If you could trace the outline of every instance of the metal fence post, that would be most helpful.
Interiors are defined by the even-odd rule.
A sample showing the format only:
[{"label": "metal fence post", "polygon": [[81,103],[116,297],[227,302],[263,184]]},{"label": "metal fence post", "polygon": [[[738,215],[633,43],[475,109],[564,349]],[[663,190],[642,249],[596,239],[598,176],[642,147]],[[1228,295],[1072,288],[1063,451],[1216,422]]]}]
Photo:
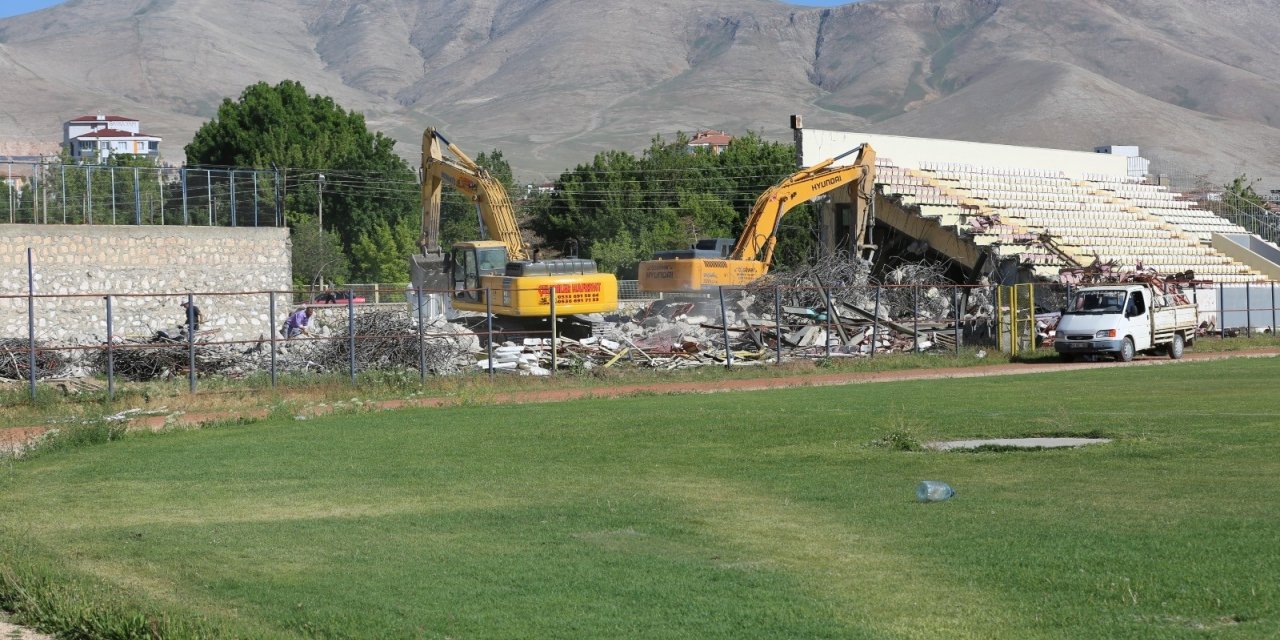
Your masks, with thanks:
[{"label": "metal fence post", "polygon": [[117,209],[116,186],[114,166],[109,167],[109,176],[111,184],[111,222],[114,226],[116,223]]},{"label": "metal fence post", "polygon": [[33,251],[29,246],[27,252],[28,280],[28,328],[29,350],[28,357],[30,396],[32,401],[36,401],[36,356],[34,310],[34,284]]},{"label": "metal fence post", "polygon": [[1220,338],[1225,340],[1226,334],[1226,320],[1225,297],[1223,283],[1219,282],[1218,285],[1219,311],[1219,324]]},{"label": "metal fence post", "polygon": [[230,227],[237,227],[237,209],[235,177],[235,170],[228,170],[229,193],[230,205]]},{"label": "metal fence post", "polygon": [[259,209],[258,176],[258,171],[254,170],[251,175],[254,193],[254,203],[253,212],[254,226],[255,228],[259,226]]},{"label": "metal fence post", "polygon": [[420,382],[425,382],[426,368],[426,362],[424,336],[424,322],[422,312],[423,291],[420,289],[416,289],[414,298],[415,302],[417,322],[417,334],[419,353],[419,360]]},{"label": "metal fence post", "polygon": [[356,386],[356,341],[354,315],[354,290],[349,288],[347,301],[348,311],[349,339],[350,361],[350,377],[352,385]]},{"label": "metal fence post", "polygon": [[960,305],[960,289],[958,285],[953,288],[953,306],[955,311],[954,344],[954,350],[957,357],[960,352],[962,338],[961,323],[962,315]]},{"label": "metal fence post", "polygon": [[832,319],[834,315],[833,303],[829,289],[823,288],[824,297],[826,308],[826,343],[825,356],[829,361],[832,355],[831,343],[834,335],[832,329]]},{"label": "metal fence post", "polygon": [[211,168],[206,170],[207,193],[208,215],[208,226],[214,226],[214,210],[213,199],[212,178],[211,176],[212,172]]},{"label": "metal fence post", "polygon": [[190,224],[188,204],[188,198],[189,194],[188,187],[188,175],[186,167],[179,168],[179,174],[181,186],[182,217],[184,226]]},{"label": "metal fence post", "polygon": [[913,350],[918,353],[920,351],[919,328],[919,284],[913,286]]},{"label": "metal fence post", "polygon": [[142,213],[139,177],[139,169],[135,166],[133,169],[133,186],[135,205],[135,225],[142,225]]},{"label": "metal fence post", "polygon": [[1270,295],[1272,318],[1271,329],[1273,337],[1276,335],[1277,328],[1276,323],[1277,308],[1276,291],[1276,284],[1273,280],[1271,283],[1271,295]]},{"label": "metal fence post", "polygon": [[775,346],[776,352],[776,364],[782,364],[782,348],[783,336],[781,303],[780,292],[780,286],[775,284],[774,289],[775,330],[776,336]]},{"label": "metal fence post", "polygon": [[485,287],[484,292],[486,304],[487,359],[488,365],[488,375],[491,380],[494,376],[495,370],[493,359],[493,321],[491,295],[491,290]]},{"label": "metal fence post", "polygon": [[67,208],[66,185],[66,164],[60,166],[61,199],[60,201],[62,213],[63,223],[67,224]]},{"label": "metal fence post", "polygon": [[873,324],[872,341],[870,353],[870,357],[874,358],[878,346],[879,324],[879,317],[881,306],[881,286],[877,285],[875,289],[875,299],[873,318]]},{"label": "metal fence post", "polygon": [[554,284],[550,290],[550,313],[551,347],[551,374],[554,375],[558,366],[557,353],[557,311],[556,307],[557,301],[557,288]]},{"label": "metal fence post", "polygon": [[192,294],[188,292],[186,309],[187,321],[188,355],[189,372],[188,376],[189,386],[189,392],[193,394],[196,392],[196,376],[195,343],[196,324],[195,319],[195,308]]},{"label": "metal fence post", "polygon": [[717,286],[721,315],[722,333],[724,346],[726,353],[726,368],[731,368],[733,363],[733,357],[729,342],[729,335],[727,319],[727,311],[724,296],[724,291],[723,286]]},{"label": "metal fence post", "polygon": [[276,316],[276,292],[272,290],[269,294],[269,308],[268,329],[271,337],[270,342],[271,353],[270,358],[270,372],[271,386],[274,388],[277,384],[277,369],[276,364],[277,352],[277,337],[278,331],[274,324]]},{"label": "metal fence post", "polygon": [[113,400],[115,387],[114,380],[114,346],[113,315],[112,296],[108,294],[105,298],[106,328],[107,340],[107,372],[108,398]]},{"label": "metal fence post", "polygon": [[88,224],[93,224],[93,198],[92,177],[93,173],[88,165],[85,168],[86,183],[85,208],[82,212]]},{"label": "metal fence post", "polygon": [[1245,284],[1246,306],[1246,336],[1252,338],[1252,326],[1251,313],[1252,309],[1251,300],[1251,294],[1250,283],[1246,282]]}]

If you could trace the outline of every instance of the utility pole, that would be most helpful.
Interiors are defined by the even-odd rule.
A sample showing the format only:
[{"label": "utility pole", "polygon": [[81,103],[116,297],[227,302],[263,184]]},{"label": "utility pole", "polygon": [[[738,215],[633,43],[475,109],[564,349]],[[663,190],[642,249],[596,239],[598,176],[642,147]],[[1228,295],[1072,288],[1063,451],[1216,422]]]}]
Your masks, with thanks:
[{"label": "utility pole", "polygon": [[318,180],[318,225],[321,231],[323,231],[323,188],[325,180],[325,175],[321,173]]}]

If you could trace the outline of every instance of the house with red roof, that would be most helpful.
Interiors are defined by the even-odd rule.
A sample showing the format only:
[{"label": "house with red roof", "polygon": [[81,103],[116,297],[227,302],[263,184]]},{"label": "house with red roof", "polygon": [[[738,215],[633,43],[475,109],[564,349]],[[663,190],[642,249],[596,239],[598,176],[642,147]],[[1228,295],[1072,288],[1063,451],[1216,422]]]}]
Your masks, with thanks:
[{"label": "house with red roof", "polygon": [[97,114],[78,117],[66,122],[64,128],[64,144],[72,157],[78,160],[99,161],[116,154],[122,154],[144,156],[157,156],[162,138],[141,132],[139,120],[115,115]]},{"label": "house with red roof", "polygon": [[691,152],[700,149],[708,149],[714,154],[718,154],[728,147],[733,138],[733,136],[723,131],[715,130],[701,130],[696,132],[693,138],[689,141],[688,146]]}]

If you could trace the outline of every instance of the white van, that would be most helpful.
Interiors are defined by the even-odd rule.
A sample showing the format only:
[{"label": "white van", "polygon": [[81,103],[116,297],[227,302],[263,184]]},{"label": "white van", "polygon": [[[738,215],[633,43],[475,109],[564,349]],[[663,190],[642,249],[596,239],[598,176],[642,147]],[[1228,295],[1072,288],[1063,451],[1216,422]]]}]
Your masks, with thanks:
[{"label": "white van", "polygon": [[1081,287],[1074,292],[1056,328],[1054,347],[1065,361],[1080,355],[1112,354],[1117,360],[1128,362],[1139,352],[1163,353],[1174,359],[1182,358],[1184,347],[1192,343],[1198,323],[1198,308],[1184,292],[1166,294],[1143,282]]}]

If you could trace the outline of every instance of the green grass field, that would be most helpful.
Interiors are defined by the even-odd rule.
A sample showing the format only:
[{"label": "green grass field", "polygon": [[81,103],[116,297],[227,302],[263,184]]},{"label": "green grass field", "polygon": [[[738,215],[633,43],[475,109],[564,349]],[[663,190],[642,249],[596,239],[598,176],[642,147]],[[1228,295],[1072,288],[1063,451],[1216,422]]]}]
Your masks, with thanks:
[{"label": "green grass field", "polygon": [[[93,446],[67,447],[0,463],[0,605],[24,621],[76,637],[579,638],[1275,638],[1280,630],[1280,359],[1268,358],[1001,377],[688,396],[660,395],[551,404],[358,413],[129,437]],[[1035,434],[1107,435],[1114,443],[1073,450],[949,453],[909,450],[916,441]],[[947,503],[916,504],[913,487],[922,479],[947,480],[959,494]]]}]

